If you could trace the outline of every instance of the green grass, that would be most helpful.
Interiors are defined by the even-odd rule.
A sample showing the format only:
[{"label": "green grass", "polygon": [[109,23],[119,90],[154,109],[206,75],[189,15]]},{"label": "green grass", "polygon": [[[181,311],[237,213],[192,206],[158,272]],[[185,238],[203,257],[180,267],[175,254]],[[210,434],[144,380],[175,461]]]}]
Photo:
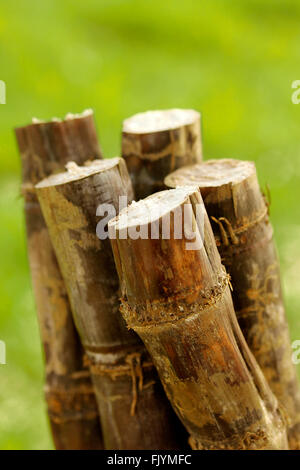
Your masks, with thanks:
[{"label": "green grass", "polygon": [[300,5],[297,0],[203,0],[199,2],[188,0],[143,1],[139,0],[86,0],[82,2],[71,0],[11,0],[0,4],[0,78],[7,84],[7,105],[0,105],[0,209],[1,223],[0,246],[1,251],[0,294],[0,339],[7,343],[7,366],[0,365],[0,449],[29,449],[52,448],[44,406],[42,389],[43,377],[42,355],[28,269],[21,199],[19,195],[20,165],[12,130],[14,126],[25,124],[34,116],[47,119],[53,116],[63,116],[67,111],[78,112],[88,107],[94,108],[102,146],[108,158],[120,152],[120,131],[122,119],[134,113],[148,109],[175,107],[191,107],[202,111],[205,157],[229,157],[255,160],[262,185],[269,184],[272,194],[271,213],[280,254],[288,315],[293,339],[300,338],[299,308],[300,236],[300,148],[299,131],[300,107],[291,103],[291,81],[299,79],[300,39],[299,31]]}]

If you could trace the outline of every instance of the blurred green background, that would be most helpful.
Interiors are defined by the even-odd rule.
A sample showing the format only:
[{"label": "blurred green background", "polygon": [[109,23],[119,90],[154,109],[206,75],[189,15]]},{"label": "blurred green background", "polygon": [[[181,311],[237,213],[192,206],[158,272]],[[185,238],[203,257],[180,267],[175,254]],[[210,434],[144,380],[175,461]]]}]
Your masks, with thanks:
[{"label": "blurred green background", "polygon": [[102,147],[107,158],[120,153],[120,127],[123,119],[139,111],[172,107],[192,107],[202,112],[205,157],[229,157],[255,160],[262,186],[268,183],[272,194],[271,213],[282,264],[282,275],[292,339],[300,339],[299,307],[300,233],[300,141],[299,136],[300,106],[291,103],[292,81],[299,79],[300,41],[300,3],[296,0],[204,0],[198,2],[190,0],[83,0],[9,0],[0,4],[0,78],[7,84],[7,105],[0,105],[0,208],[1,226],[0,339],[7,344],[7,365],[0,365],[0,449],[47,449],[52,447],[43,398],[43,360],[28,268],[20,187],[20,164],[12,128],[29,122],[33,116],[46,119],[91,107],[95,111]]}]

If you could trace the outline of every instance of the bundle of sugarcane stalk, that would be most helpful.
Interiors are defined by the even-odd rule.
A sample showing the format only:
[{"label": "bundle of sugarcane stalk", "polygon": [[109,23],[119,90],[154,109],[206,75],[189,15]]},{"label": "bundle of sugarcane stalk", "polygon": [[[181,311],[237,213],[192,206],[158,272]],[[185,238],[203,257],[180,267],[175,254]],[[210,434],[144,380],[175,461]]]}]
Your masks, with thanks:
[{"label": "bundle of sugarcane stalk", "polygon": [[300,392],[292,359],[288,329],[280,287],[279,270],[268,214],[268,206],[259,188],[254,163],[235,160],[202,160],[200,114],[193,110],[174,109],[137,114],[124,121],[122,132],[122,157],[102,160],[91,112],[47,123],[37,122],[16,131],[23,163],[23,179],[30,262],[46,360],[46,399],[56,448],[155,449],[209,449],[259,450],[300,449]]}]

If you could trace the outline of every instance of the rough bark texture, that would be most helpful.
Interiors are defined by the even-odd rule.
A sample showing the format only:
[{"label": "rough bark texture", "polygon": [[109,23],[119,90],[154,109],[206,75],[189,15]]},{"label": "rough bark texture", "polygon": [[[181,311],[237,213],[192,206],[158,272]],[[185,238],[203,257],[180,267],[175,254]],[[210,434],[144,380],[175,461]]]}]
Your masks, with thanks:
[{"label": "rough bark texture", "polygon": [[233,300],[238,320],[247,342],[262,370],[272,390],[277,397],[288,419],[289,427],[289,444],[292,449],[300,449],[300,391],[295,368],[293,364],[289,333],[281,291],[279,265],[273,238],[273,231],[269,220],[267,203],[261,193],[257,179],[254,163],[235,160],[212,160],[199,165],[191,166],[173,173],[166,178],[166,184],[171,187],[179,185],[196,185],[200,188],[207,212],[211,220],[221,258],[231,278],[233,287]]},{"label": "rough bark texture", "polygon": [[[175,190],[158,193],[122,211],[119,217],[109,223],[110,234],[117,237],[111,240],[116,263],[123,290],[122,310],[128,326],[134,329],[144,342],[153,359],[170,401],[191,436],[190,443],[194,449],[287,449],[285,428],[276,399],[270,390],[255,360],[247,346],[235,317],[226,273],[220,261],[213,234],[199,192],[194,189],[181,188]],[[171,218],[170,239],[163,238],[163,221],[161,215],[148,215],[159,208],[165,220],[172,209],[176,215]],[[138,226],[144,238],[134,239],[125,238],[124,229]],[[156,239],[145,238],[150,222],[157,221]],[[183,214],[184,206],[186,211],[182,218],[186,234],[180,237],[178,230],[179,213]],[[187,249],[192,226],[196,245],[191,249]],[[198,210],[198,220],[194,217]]]},{"label": "rough bark texture", "polygon": [[22,188],[25,202],[25,213],[30,267],[40,329],[45,355],[46,368],[45,372],[46,380],[45,392],[54,443],[57,449],[101,449],[103,446],[96,401],[88,369],[83,365],[83,350],[76,332],[64,283],[57,262],[42,213],[33,187],[40,179],[64,168],[65,163],[71,158],[81,164],[88,158],[101,158],[101,153],[97,138],[93,117],[90,113],[81,117],[71,118],[64,121],[39,122],[15,130],[22,161],[23,184]]},{"label": "rough bark texture", "polygon": [[130,174],[137,199],[143,198],[157,191],[164,189],[164,177],[169,173],[182,166],[202,162],[202,147],[200,121],[200,114],[193,110],[172,109],[163,111],[150,111],[132,116],[124,121],[122,135],[122,155],[126,160],[127,166]]},{"label": "rough bark texture", "polygon": [[45,180],[37,186],[38,195],[67,288],[71,303],[76,325],[86,352],[96,392],[106,449],[174,449],[184,445],[180,431],[182,427],[166,398],[152,363],[140,339],[133,332],[129,332],[119,311],[119,283],[109,239],[99,239],[96,234],[96,209],[101,204],[109,204],[119,212],[119,197],[127,196],[129,203],[133,198],[133,190],[124,160],[119,158],[103,161],[85,168],[69,168],[68,172]]}]

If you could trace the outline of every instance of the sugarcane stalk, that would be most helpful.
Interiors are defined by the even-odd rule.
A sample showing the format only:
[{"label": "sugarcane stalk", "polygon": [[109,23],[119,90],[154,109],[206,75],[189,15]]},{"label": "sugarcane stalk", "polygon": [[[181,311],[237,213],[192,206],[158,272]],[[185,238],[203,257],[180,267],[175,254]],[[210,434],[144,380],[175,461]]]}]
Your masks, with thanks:
[{"label": "sugarcane stalk", "polygon": [[109,231],[116,264],[123,289],[122,312],[128,326],[138,333],[150,353],[168,397],[174,409],[190,434],[190,444],[195,449],[287,449],[285,426],[276,399],[270,390],[254,358],[248,349],[236,319],[229,289],[229,279],[221,263],[210,224],[197,188],[179,188],[157,193],[121,211],[119,216],[109,222]]},{"label": "sugarcane stalk", "polygon": [[281,288],[279,264],[273,237],[273,232],[268,213],[268,205],[259,187],[254,162],[224,159],[207,161],[201,165],[195,165],[178,170],[166,178],[166,184],[170,187],[181,185],[196,185],[200,188],[206,208],[211,220],[221,258],[232,280],[234,305],[239,323],[249,346],[286,415],[289,427],[289,444],[291,449],[300,449],[300,391],[295,367],[292,362],[292,353],[288,326]]},{"label": "sugarcane stalk", "polygon": [[[38,196],[67,288],[72,306],[75,322],[85,349],[96,393],[106,449],[176,449],[185,444],[181,440],[182,427],[172,410],[160,384],[153,365],[139,337],[127,329],[119,310],[119,282],[106,229],[108,218],[119,212],[119,204],[129,204],[133,198],[132,185],[123,159],[116,158],[109,160],[100,161],[87,167],[68,166],[67,172],[50,177],[37,185]],[[98,223],[96,229],[96,213],[104,217]]]},{"label": "sugarcane stalk", "polygon": [[202,162],[202,147],[200,121],[200,114],[194,110],[176,109],[159,111],[150,111],[134,115],[123,122],[122,137],[122,155],[125,159],[133,184],[137,200],[145,197],[155,192],[165,189],[164,178],[167,174],[182,166]]},{"label": "sugarcane stalk", "polygon": [[68,115],[65,120],[54,120],[50,122],[35,121],[31,124],[16,129],[16,135],[22,162],[22,190],[24,197],[29,260],[39,324],[45,359],[45,394],[53,439],[56,449],[103,449],[103,444],[97,407],[89,371],[83,363],[83,351],[73,321],[68,297],[34,188],[35,184],[41,179],[64,168],[70,158],[80,163],[89,158],[101,158],[101,152],[98,141],[92,112],[87,111],[81,115]]}]

